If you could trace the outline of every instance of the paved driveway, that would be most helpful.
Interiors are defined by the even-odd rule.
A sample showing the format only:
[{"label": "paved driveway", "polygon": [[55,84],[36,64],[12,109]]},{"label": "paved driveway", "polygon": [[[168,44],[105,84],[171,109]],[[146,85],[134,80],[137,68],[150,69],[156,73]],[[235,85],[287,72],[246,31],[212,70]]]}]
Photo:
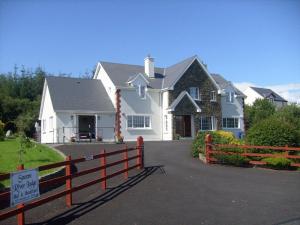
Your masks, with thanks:
[{"label": "paved driveway", "polygon": [[[261,225],[276,224],[287,225],[300,224],[300,171],[289,172],[252,168],[240,168],[217,165],[206,165],[196,159],[190,158],[190,149],[191,141],[175,142],[145,142],[145,161],[146,167],[145,171],[131,173],[131,178],[124,184],[122,176],[109,182],[109,189],[103,193],[97,185],[74,194],[74,206],[68,210],[64,205],[64,199],[54,201],[26,213],[26,222],[30,224],[83,224],[112,225],[116,224],[141,225],[199,225],[204,224],[215,225],[254,224]],[[71,145],[57,147],[67,154],[71,154],[74,157],[98,153],[102,148],[113,149],[120,148],[120,145]],[[78,170],[87,167],[83,163]],[[8,220],[8,224],[15,220]]]}]

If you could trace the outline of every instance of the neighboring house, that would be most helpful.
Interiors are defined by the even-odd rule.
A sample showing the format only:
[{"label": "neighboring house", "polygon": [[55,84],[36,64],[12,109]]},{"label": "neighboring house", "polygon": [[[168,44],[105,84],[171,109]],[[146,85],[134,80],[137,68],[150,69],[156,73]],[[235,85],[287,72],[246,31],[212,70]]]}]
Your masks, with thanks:
[{"label": "neighboring house", "polygon": [[[149,56],[144,59],[144,66],[123,64],[107,62],[99,62],[92,80],[68,78],[56,78],[50,77],[46,78],[40,115],[40,119],[47,121],[52,117],[57,119],[63,115],[65,120],[52,129],[56,130],[65,127],[73,127],[72,135],[76,140],[85,138],[79,136],[87,130],[80,127],[87,126],[85,122],[80,122],[80,117],[88,116],[89,131],[91,138],[102,136],[102,132],[94,128],[99,126],[97,116],[104,120],[108,120],[107,127],[114,126],[114,131],[106,129],[108,139],[121,136],[127,141],[135,140],[137,136],[143,136],[145,140],[172,140],[178,136],[189,138],[195,137],[198,130],[217,130],[222,129],[231,131],[238,135],[244,131],[243,116],[243,94],[239,91],[229,82],[219,75],[211,75],[196,55],[169,67],[161,68],[154,66],[154,59]],[[56,105],[51,96],[55,95],[58,100],[60,95],[65,99],[63,105],[68,106],[66,110],[56,107],[50,111],[51,107]],[[64,141],[69,141],[71,137],[63,128]],[[48,138],[42,138],[42,142],[52,142],[50,133]],[[60,134],[54,134],[54,141],[61,141]],[[87,85],[76,86],[77,82]],[[58,92],[56,88],[64,91]],[[72,100],[68,102],[69,95]],[[65,79],[65,83],[59,80]],[[73,96],[73,92],[78,92]]]},{"label": "neighboring house", "polygon": [[278,108],[280,108],[287,105],[287,101],[275,92],[270,89],[254,87],[248,87],[244,92],[244,93],[247,97],[246,96],[245,102],[246,104],[251,105],[255,102],[256,99],[266,99],[270,101],[272,103]]}]

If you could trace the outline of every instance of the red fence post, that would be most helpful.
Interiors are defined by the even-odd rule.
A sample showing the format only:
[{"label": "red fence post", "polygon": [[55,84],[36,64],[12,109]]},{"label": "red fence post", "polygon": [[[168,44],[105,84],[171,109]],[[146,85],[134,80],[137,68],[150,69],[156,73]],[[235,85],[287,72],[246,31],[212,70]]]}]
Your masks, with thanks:
[{"label": "red fence post", "polygon": [[138,169],[143,169],[144,167],[144,159],[143,155],[145,154],[143,154],[144,148],[144,143],[142,135],[141,137],[140,135],[137,139],[137,157],[138,155],[137,161]]},{"label": "red fence post", "polygon": [[206,163],[210,163],[211,162],[210,157],[210,152],[212,149],[212,136],[209,134],[208,133],[205,137],[205,149]]},{"label": "red fence post", "polygon": [[126,160],[124,164],[124,169],[126,169],[125,173],[124,174],[124,178],[127,179],[128,179],[128,169],[129,165],[128,160],[128,147],[127,144],[125,149],[124,156],[124,160]]},{"label": "red fence post", "polygon": [[[18,225],[24,225],[25,223],[25,217],[23,209],[20,213],[18,213],[17,217],[17,221]],[[19,171],[24,170],[24,165],[22,164],[18,166],[17,169]],[[24,204],[22,203],[18,204],[17,207],[18,209],[22,209],[24,208]]]},{"label": "red fence post", "polygon": [[[67,156],[66,159],[67,163],[66,166],[65,170],[66,168],[66,176],[71,176],[72,172],[71,171],[71,156]],[[72,203],[72,194],[71,192],[67,194],[66,195],[66,205],[69,207],[71,207]],[[71,190],[72,188],[72,178],[70,177],[66,179],[66,190]]]},{"label": "red fence post", "polygon": [[103,155],[100,159],[100,166],[104,166],[104,167],[101,171],[101,178],[105,178],[103,179],[105,180],[101,181],[101,185],[103,190],[106,190],[107,186],[106,175],[106,153],[105,149],[103,150],[102,150],[101,154],[103,154]]}]

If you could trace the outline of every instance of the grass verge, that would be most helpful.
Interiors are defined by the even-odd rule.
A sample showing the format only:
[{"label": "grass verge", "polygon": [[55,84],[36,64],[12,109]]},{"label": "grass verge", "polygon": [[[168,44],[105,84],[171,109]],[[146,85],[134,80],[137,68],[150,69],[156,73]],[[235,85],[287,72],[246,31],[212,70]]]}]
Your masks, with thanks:
[{"label": "grass verge", "polygon": [[[65,159],[61,155],[50,148],[44,145],[39,144],[34,142],[33,147],[26,150],[26,152],[22,154],[22,159],[25,169],[35,168],[42,165],[63,161]],[[20,151],[20,143],[18,138],[14,139],[10,139],[0,142],[0,173],[8,173],[16,171],[17,166],[21,163],[20,160],[19,149]],[[51,173],[58,169],[50,169],[52,170],[40,171],[39,176]],[[4,181],[0,181],[0,188],[4,186],[6,187],[9,186],[9,179]]]}]

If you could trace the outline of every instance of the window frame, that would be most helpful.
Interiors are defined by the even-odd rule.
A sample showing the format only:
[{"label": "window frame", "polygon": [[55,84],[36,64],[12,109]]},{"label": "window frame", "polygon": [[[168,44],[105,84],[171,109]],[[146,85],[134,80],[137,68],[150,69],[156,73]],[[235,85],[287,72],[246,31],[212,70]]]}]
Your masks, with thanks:
[{"label": "window frame", "polygon": [[[225,129],[239,129],[240,127],[240,121],[239,117],[226,117],[222,118],[222,128]],[[233,127],[228,127],[228,119],[233,119]],[[225,119],[225,124],[224,122]]]},{"label": "window frame", "polygon": [[228,92],[226,92],[226,102],[229,103],[234,103],[234,92],[230,91]]},{"label": "window frame", "polygon": [[[136,115],[131,114],[126,116],[127,124],[126,122],[127,130],[148,130],[152,129],[152,120],[150,115],[144,114],[134,114]],[[134,117],[143,117],[143,125],[145,126],[141,127],[134,127]],[[149,127],[146,126],[146,117],[149,118]],[[129,117],[131,117],[131,126],[129,126]]]},{"label": "window frame", "polygon": [[49,131],[52,132],[53,132],[53,128],[54,130],[53,125],[54,125],[53,122],[53,116],[50,116],[49,119]]},{"label": "window frame", "polygon": [[[201,101],[201,98],[200,91],[199,87],[189,87],[189,93],[193,100],[200,101]],[[191,91],[192,89],[196,90],[196,95],[198,96],[193,96],[191,95]]]},{"label": "window frame", "polygon": [[[214,116],[201,116],[200,119],[200,125],[199,127],[200,131],[212,131],[216,130],[216,123],[217,125],[216,117]],[[210,129],[203,129],[203,119],[209,119],[208,128]]]},{"label": "window frame", "polygon": [[211,91],[210,96],[210,101],[212,102],[216,102],[217,100],[217,98],[216,91]]}]

